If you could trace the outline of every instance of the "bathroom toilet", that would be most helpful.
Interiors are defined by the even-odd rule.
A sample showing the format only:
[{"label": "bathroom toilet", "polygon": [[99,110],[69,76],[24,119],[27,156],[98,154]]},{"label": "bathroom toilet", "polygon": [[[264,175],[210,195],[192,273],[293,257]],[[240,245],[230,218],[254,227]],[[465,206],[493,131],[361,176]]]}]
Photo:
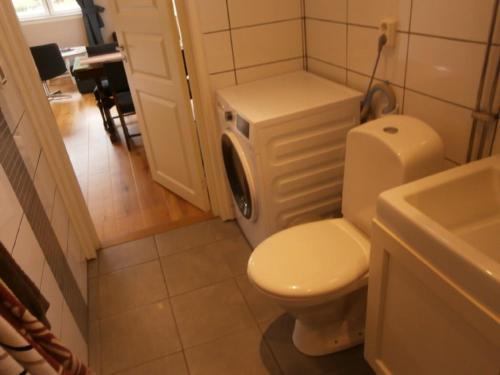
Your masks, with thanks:
[{"label": "bathroom toilet", "polygon": [[370,253],[370,236],[371,222],[375,215],[376,199],[380,193],[392,187],[438,172],[443,169],[444,154],[442,141],[436,132],[422,121],[408,116],[394,115],[372,121],[351,130],[347,137],[342,208],[343,218],[324,220],[295,226],[277,233],[263,241],[253,252],[248,263],[248,276],[253,285],[262,293],[278,303],[296,319],[293,335],[293,343],[304,354],[316,356],[339,351],[362,343],[364,339],[365,309]]}]

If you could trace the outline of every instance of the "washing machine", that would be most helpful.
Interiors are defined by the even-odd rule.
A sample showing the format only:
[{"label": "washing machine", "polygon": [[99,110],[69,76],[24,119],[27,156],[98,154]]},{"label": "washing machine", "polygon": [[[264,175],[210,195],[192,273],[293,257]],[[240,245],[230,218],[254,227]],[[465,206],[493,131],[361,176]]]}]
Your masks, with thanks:
[{"label": "washing machine", "polygon": [[217,106],[221,132],[221,155],[224,164],[228,189],[231,193],[237,222],[251,245],[255,247],[266,238],[276,232],[290,226],[338,214],[340,210],[346,136],[350,129],[359,124],[361,93],[304,71],[300,71],[217,90]]}]

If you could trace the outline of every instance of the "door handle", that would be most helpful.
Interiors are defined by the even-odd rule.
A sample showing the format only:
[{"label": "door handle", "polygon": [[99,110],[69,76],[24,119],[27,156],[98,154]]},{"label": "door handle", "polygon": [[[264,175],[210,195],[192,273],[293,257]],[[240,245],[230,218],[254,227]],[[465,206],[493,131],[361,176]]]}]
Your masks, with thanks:
[{"label": "door handle", "polygon": [[3,70],[1,66],[0,67],[0,86],[5,86],[7,83],[7,79]]}]

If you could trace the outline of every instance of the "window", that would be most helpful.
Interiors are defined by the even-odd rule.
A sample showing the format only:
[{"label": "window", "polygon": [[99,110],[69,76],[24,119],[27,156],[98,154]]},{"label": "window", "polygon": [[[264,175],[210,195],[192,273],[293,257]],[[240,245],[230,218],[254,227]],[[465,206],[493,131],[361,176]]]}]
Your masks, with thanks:
[{"label": "window", "polygon": [[19,19],[24,20],[28,19],[43,18],[53,16],[57,16],[78,13],[80,12],[80,8],[76,0],[12,0]]}]

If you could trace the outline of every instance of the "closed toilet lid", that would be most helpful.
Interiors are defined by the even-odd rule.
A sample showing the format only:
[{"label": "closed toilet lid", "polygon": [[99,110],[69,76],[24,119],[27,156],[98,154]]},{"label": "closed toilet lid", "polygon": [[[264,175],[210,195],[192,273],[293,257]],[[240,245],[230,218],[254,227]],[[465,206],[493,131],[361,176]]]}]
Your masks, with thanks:
[{"label": "closed toilet lid", "polygon": [[293,227],[275,234],[264,241],[255,249],[249,260],[247,273],[250,279],[263,291],[280,297],[303,298],[312,297],[330,293],[346,286],[363,276],[368,271],[370,242],[366,235],[344,219],[333,219],[310,223]]}]

